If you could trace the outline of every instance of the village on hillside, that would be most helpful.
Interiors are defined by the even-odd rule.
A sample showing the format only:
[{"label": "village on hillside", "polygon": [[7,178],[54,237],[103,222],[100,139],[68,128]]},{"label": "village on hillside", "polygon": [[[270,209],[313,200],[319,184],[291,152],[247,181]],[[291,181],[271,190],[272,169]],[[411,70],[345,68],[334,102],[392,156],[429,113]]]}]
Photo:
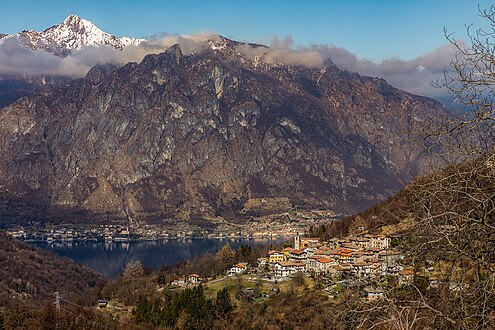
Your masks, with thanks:
[{"label": "village on hillside", "polygon": [[[248,263],[235,263],[226,273],[226,279],[238,276],[245,276],[254,281],[262,281],[276,283],[287,281],[296,276],[317,277],[328,284],[324,289],[331,295],[339,292],[338,288],[367,284],[382,276],[389,276],[396,277],[400,283],[411,283],[413,279],[413,270],[405,269],[402,263],[405,255],[392,248],[392,238],[384,235],[368,235],[342,239],[335,238],[323,243],[319,238],[307,238],[295,235],[293,247],[269,251],[266,257],[258,258],[256,266]],[[190,275],[173,281],[170,285],[176,287],[194,286],[208,281],[202,279],[199,274],[190,274]],[[376,299],[382,296],[383,292],[379,287],[368,286],[364,288],[364,293],[367,299]]]}]

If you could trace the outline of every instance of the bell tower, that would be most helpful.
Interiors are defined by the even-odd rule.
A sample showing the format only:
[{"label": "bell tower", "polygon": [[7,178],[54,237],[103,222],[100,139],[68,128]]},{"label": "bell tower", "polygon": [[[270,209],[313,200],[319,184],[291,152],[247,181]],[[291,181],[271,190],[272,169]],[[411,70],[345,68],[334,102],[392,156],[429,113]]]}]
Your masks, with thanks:
[{"label": "bell tower", "polygon": [[300,238],[299,233],[296,233],[296,235],[294,239],[294,248],[297,250],[301,249],[300,248]]}]

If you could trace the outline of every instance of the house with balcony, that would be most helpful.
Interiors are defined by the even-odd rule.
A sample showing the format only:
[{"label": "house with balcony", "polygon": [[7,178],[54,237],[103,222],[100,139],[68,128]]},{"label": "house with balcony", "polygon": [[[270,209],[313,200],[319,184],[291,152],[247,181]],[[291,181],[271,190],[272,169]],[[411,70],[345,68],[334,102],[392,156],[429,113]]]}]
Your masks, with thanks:
[{"label": "house with balcony", "polygon": [[297,261],[283,261],[281,262],[277,262],[274,267],[274,271],[275,277],[280,278],[284,278],[289,276],[297,272],[304,272],[305,268],[305,264],[303,262]]}]

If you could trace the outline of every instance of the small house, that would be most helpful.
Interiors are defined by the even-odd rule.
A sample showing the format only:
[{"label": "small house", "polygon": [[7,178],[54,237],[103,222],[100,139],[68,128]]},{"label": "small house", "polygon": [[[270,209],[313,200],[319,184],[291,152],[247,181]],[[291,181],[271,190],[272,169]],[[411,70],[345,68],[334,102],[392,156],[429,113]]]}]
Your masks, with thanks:
[{"label": "small house", "polygon": [[275,269],[275,276],[279,278],[287,277],[297,272],[302,272],[305,270],[305,266],[303,262],[297,261],[283,261],[275,264],[274,271]]},{"label": "small house", "polygon": [[364,293],[367,300],[377,300],[383,298],[383,290],[379,288],[369,287],[365,287],[364,289]]},{"label": "small house", "polygon": [[188,283],[192,285],[197,285],[200,281],[200,276],[197,274],[190,274],[188,277]]},{"label": "small house", "polygon": [[107,307],[108,303],[109,302],[105,299],[99,299],[98,302],[98,307],[101,309],[103,309]]},{"label": "small house", "polygon": [[230,276],[239,275],[247,271],[247,263],[238,263],[233,266],[228,270],[227,275]]}]

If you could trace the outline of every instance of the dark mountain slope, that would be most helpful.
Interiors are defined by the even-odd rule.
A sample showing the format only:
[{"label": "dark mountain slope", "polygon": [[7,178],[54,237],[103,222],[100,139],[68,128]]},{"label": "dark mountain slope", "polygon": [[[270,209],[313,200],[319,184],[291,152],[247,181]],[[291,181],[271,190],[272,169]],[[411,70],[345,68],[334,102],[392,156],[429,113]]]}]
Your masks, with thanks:
[{"label": "dark mountain slope", "polygon": [[45,205],[83,208],[92,212],[133,219],[159,219],[176,216],[187,218],[194,214],[212,214],[221,209],[240,207],[248,198],[267,197],[288,197],[292,203],[303,206],[332,208],[339,212],[351,212],[371,205],[400,189],[402,180],[408,180],[419,172],[422,164],[418,161],[421,148],[412,142],[413,131],[430,115],[445,115],[444,109],[435,101],[399,91],[380,79],[363,77],[340,70],[330,63],[323,69],[309,69],[297,66],[258,64],[244,58],[236,51],[237,43],[220,38],[221,47],[187,55],[177,45],[158,55],[147,55],[140,64],[131,63],[107,73],[108,68],[94,67],[88,75],[49,95],[25,98],[0,112],[0,149],[4,156],[0,160],[0,184],[10,193],[44,196]]},{"label": "dark mountain slope", "polygon": [[14,239],[0,231],[0,270],[1,274],[0,291],[1,307],[14,302],[13,297],[19,300],[38,304],[46,299],[54,299],[53,292],[58,291],[67,299],[78,295],[95,286],[105,279],[99,274],[84,266],[77,265],[71,260],[54,256],[46,251],[34,248],[27,244]]}]

